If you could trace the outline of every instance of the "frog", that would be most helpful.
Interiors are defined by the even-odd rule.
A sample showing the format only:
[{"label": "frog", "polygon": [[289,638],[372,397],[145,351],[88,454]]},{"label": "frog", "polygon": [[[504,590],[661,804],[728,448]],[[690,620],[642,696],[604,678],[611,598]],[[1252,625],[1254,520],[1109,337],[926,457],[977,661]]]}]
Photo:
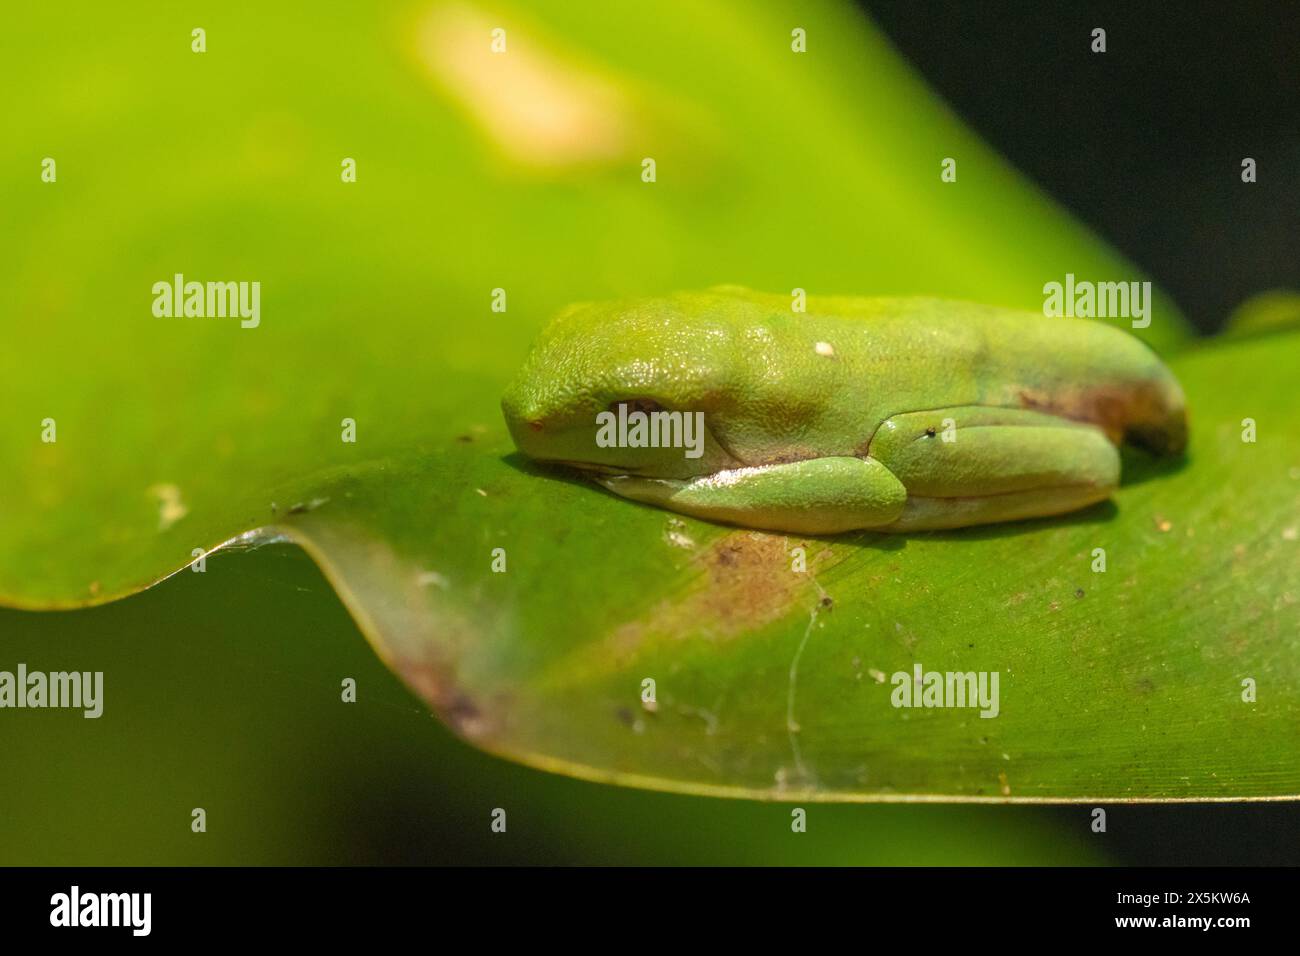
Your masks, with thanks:
[{"label": "frog", "polygon": [[[826,536],[857,530],[913,533],[1064,515],[1109,499],[1119,486],[1123,444],[1157,456],[1183,456],[1188,433],[1185,397],[1176,377],[1154,351],[1127,330],[1092,320],[1057,317],[1002,306],[924,296],[808,296],[799,310],[794,298],[733,285],[652,297],[572,304],[549,322],[502,398],[502,414],[516,449],[528,459],[578,470],[617,496],[713,522],[775,532]],[[625,427],[639,415],[664,424],[661,437],[679,437],[678,418],[700,423],[699,444],[644,440],[646,430]]]}]

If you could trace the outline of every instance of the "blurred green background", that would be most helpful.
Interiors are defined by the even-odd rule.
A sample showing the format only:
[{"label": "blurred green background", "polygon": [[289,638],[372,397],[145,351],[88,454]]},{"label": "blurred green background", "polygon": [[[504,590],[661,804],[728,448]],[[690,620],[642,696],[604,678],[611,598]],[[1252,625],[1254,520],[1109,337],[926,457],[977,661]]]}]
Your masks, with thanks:
[{"label": "blurred green background", "polygon": [[[807,833],[790,832],[790,805],[682,796],[595,785],[520,767],[477,752],[450,735],[376,658],[313,563],[294,546],[272,545],[255,550],[213,554],[204,573],[183,572],[160,586],[112,605],[81,612],[45,614],[0,610],[6,661],[104,671],[106,707],[97,721],[66,711],[8,711],[0,725],[0,864],[418,864],[429,863],[1090,865],[1100,863],[1294,864],[1291,805],[1107,806],[1109,832],[1092,834],[1090,806],[808,805]],[[190,833],[190,811],[206,808],[208,831]],[[357,703],[340,702],[342,678],[358,681]],[[507,833],[490,832],[491,811],[507,810]]]},{"label": "blurred green background", "polygon": [[[1066,814],[994,808],[809,806],[808,833],[792,834],[788,805],[666,795],[590,784],[526,769],[486,756],[455,740],[376,658],[312,562],[295,548],[276,544],[253,552],[213,554],[204,573],[184,572],[149,592],[91,611],[51,615],[0,611],[7,659],[105,671],[105,716],[89,721],[75,711],[10,711],[3,716],[4,789],[0,794],[0,861],[7,863],[149,864],[160,863],[670,863],[934,864],[1094,862],[1106,858],[1106,838],[1091,836],[1084,807]],[[497,806],[507,811],[507,833],[492,834],[489,815]],[[190,811],[206,808],[208,833],[190,833]],[[339,699],[344,676],[359,683],[355,705]]]}]

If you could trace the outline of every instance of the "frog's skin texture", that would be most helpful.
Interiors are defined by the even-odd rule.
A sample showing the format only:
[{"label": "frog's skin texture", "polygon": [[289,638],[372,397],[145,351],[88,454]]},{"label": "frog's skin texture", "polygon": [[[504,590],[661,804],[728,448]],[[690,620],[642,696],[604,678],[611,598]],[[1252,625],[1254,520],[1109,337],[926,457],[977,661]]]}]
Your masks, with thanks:
[{"label": "frog's skin texture", "polygon": [[[518,450],[532,458],[582,468],[616,494],[698,517],[755,528],[817,535],[865,528],[898,531],[951,528],[1065,513],[1105,499],[1119,483],[1119,443],[1127,441],[1162,455],[1182,452],[1187,434],[1183,392],[1171,373],[1145,345],[1123,331],[1103,324],[940,299],[829,297],[808,300],[807,312],[793,313],[789,297],[725,287],[655,299],[569,306],[549,325],[501,403]],[[702,456],[687,458],[681,448],[598,447],[596,415],[619,405],[703,413],[706,431]]]}]

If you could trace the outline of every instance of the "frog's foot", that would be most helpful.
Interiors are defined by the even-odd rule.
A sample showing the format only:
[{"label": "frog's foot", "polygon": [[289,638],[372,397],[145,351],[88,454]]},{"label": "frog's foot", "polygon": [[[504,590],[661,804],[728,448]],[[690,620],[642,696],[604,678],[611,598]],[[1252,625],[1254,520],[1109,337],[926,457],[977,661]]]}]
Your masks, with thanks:
[{"label": "frog's foot", "polygon": [[906,488],[909,497],[900,516],[885,530],[904,531],[953,528],[1066,513],[1106,499],[1119,483],[1120,466],[1119,451],[1099,428],[1049,414],[1025,410],[964,406],[896,415],[883,423],[869,444],[869,454],[887,466]]},{"label": "frog's foot", "polygon": [[598,477],[602,485],[620,495],[697,517],[754,528],[806,534],[829,534],[866,528],[897,532],[951,528],[1061,514],[1104,500],[1119,483],[1119,451],[1098,427],[1035,411],[965,406],[897,415],[880,425],[864,457],[826,457],[787,463],[738,468],[687,480],[623,476]]},{"label": "frog's foot", "polygon": [[732,469],[688,480],[662,479],[627,476],[600,477],[598,481],[616,494],[701,518],[754,528],[805,534],[830,534],[856,529],[891,525],[903,515],[907,493],[902,483],[878,461],[871,458],[825,457],[794,462]]}]

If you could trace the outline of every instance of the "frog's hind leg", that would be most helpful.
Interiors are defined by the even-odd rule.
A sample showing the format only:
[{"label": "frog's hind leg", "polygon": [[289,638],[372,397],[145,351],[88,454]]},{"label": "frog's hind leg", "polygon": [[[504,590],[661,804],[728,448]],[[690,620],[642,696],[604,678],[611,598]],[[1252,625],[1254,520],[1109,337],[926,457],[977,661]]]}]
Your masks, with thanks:
[{"label": "frog's hind leg", "polygon": [[1120,461],[1117,448],[1098,427],[1035,411],[972,406],[900,414],[883,422],[870,443],[869,454],[883,463],[907,488],[908,500],[900,516],[884,530],[901,531],[944,529],[1067,513],[1106,499],[1119,483]]},{"label": "frog's hind leg", "polygon": [[906,488],[880,462],[867,458],[832,456],[792,462],[739,468],[688,480],[650,478],[630,475],[599,478],[600,483],[617,494],[701,518],[749,527],[805,534],[825,534],[890,525],[902,514],[907,496]]}]

